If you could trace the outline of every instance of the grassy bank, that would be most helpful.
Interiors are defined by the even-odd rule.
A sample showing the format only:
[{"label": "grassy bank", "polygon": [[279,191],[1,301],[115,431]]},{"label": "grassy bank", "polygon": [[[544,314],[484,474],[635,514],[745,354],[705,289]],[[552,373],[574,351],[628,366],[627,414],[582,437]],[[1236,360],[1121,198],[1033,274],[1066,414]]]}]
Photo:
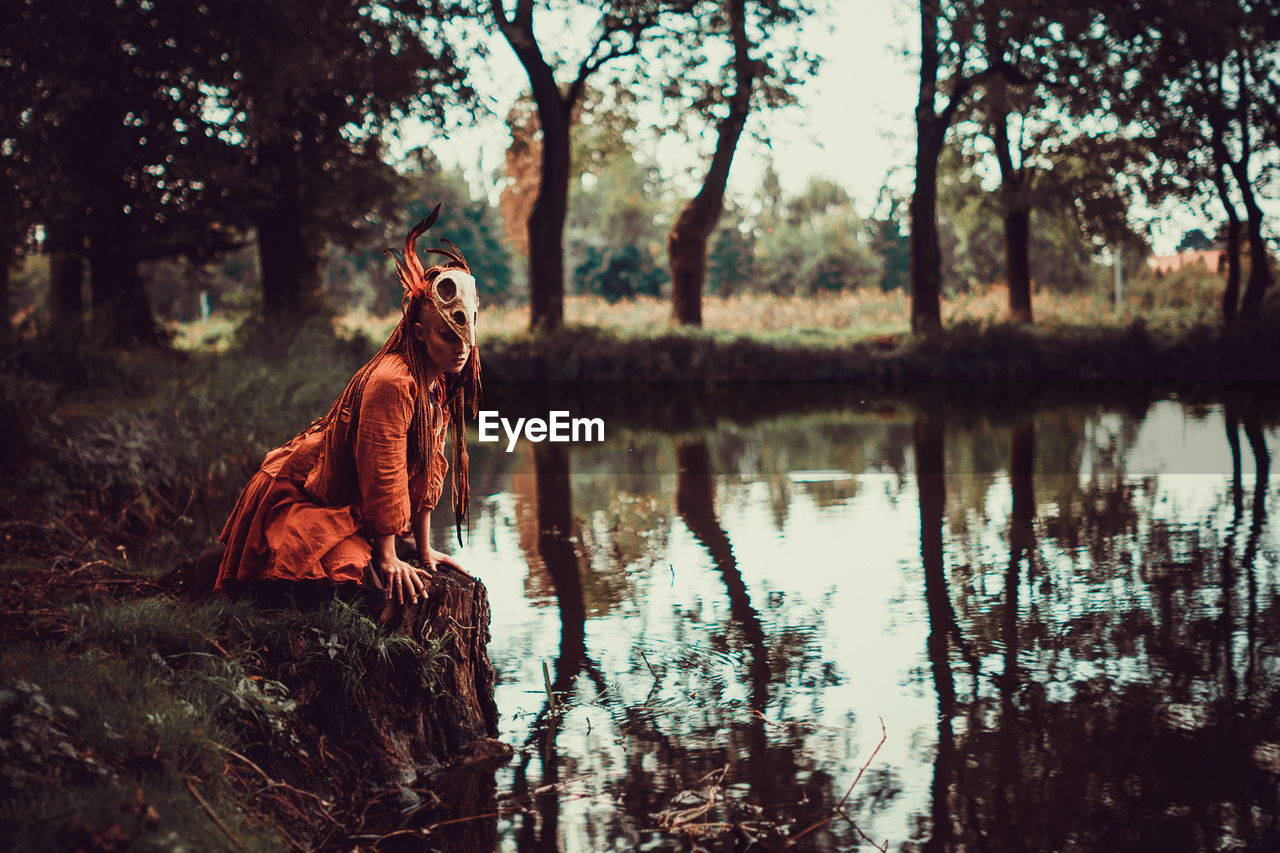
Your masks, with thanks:
[{"label": "grassy bank", "polygon": [[869,337],[836,330],[803,329],[757,333],[742,333],[711,329],[689,330],[661,327],[629,330],[569,325],[555,334],[535,337],[524,333],[492,338],[482,345],[487,378],[494,382],[563,382],[620,381],[653,382],[855,382],[885,386],[917,382],[1020,382],[1123,380],[1167,382],[1279,378],[1277,324],[1244,325],[1226,332],[1216,326],[1151,324],[1138,320],[1127,326],[1059,326],[966,322],[929,337],[905,334]]},{"label": "grassy bank", "polygon": [[[360,744],[326,742],[315,715],[339,720],[349,706],[386,700],[382,695],[364,695],[379,672],[430,680],[440,664],[439,649],[424,649],[405,637],[385,633],[353,607],[338,601],[307,611],[264,611],[236,601],[189,607],[162,596],[112,598],[103,578],[88,570],[78,596],[63,601],[41,599],[43,641],[20,638],[19,625],[8,619],[0,662],[0,750],[5,768],[0,784],[0,828],[23,849],[40,850],[252,850],[309,849],[358,831],[376,791],[362,772]],[[322,709],[307,708],[308,697],[326,697]]]},{"label": "grassy bank", "polygon": [[[1274,378],[1270,348],[1280,318],[1222,333],[1219,320],[1220,278],[1192,269],[1159,279],[1140,277],[1128,283],[1123,303],[1117,309],[1110,292],[1038,293],[1035,298],[1036,323],[1024,327],[1005,323],[1007,291],[999,285],[950,296],[941,302],[944,333],[925,339],[909,333],[909,302],[904,292],[848,291],[805,298],[755,293],[705,298],[703,329],[672,328],[668,301],[643,298],[614,303],[592,296],[568,296],[565,301],[565,328],[554,335],[530,336],[527,305],[486,306],[480,325],[480,346],[489,382],[655,382],[826,381],[886,384],[923,381],[1147,380],[1156,381]],[[224,320],[180,328],[179,341],[190,347],[224,346],[231,328]],[[383,341],[397,318],[352,314],[339,320],[343,333]]]}]

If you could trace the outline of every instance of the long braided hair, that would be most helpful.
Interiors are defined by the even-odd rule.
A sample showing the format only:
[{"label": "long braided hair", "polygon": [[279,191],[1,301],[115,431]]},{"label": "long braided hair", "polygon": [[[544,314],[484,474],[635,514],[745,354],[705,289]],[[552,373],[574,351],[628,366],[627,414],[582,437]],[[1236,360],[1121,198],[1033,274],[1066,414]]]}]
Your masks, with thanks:
[{"label": "long braided hair", "polygon": [[[358,414],[368,378],[380,362],[392,354],[399,355],[419,388],[408,432],[408,472],[411,477],[424,476],[432,456],[434,439],[442,418],[447,418],[452,445],[451,474],[455,532],[461,545],[463,525],[469,526],[469,458],[466,447],[465,420],[468,410],[472,420],[477,416],[482,392],[480,356],[473,345],[468,361],[457,375],[444,374],[434,387],[427,385],[431,366],[424,348],[412,335],[413,326],[425,313],[437,314],[431,295],[431,285],[439,274],[451,268],[471,272],[456,245],[449,243],[453,251],[428,247],[424,251],[445,256],[444,263],[424,269],[416,254],[415,241],[432,226],[441,210],[438,204],[433,211],[410,230],[401,256],[389,249],[384,252],[393,256],[403,289],[402,316],[383,346],[353,377],[327,413],[306,431],[310,432],[333,425],[338,446],[349,446],[348,441],[357,426]],[[343,409],[355,415],[345,420],[338,415]]]}]

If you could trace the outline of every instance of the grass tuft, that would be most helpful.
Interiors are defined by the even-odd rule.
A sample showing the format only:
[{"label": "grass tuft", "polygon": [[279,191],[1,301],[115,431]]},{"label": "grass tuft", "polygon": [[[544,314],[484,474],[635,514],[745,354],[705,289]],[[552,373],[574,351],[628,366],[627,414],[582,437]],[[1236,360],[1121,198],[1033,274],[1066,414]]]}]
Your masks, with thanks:
[{"label": "grass tuft", "polygon": [[[297,690],[301,686],[339,682],[346,703],[365,702],[364,682],[372,676],[396,677],[405,672],[420,672],[424,686],[435,690],[434,676],[447,662],[444,641],[424,648],[408,637],[387,632],[352,605],[335,599],[308,611],[265,611],[243,602],[216,602],[191,608],[160,597],[116,604],[72,604],[72,633],[55,649],[28,642],[0,651],[0,731],[10,732],[0,742],[0,828],[40,849],[73,849],[113,839],[130,849],[221,849],[233,833],[250,849],[281,849],[285,843],[267,820],[245,808],[249,802],[224,773],[227,751],[290,754],[298,748]],[[206,809],[190,791],[192,784],[210,807]]]}]

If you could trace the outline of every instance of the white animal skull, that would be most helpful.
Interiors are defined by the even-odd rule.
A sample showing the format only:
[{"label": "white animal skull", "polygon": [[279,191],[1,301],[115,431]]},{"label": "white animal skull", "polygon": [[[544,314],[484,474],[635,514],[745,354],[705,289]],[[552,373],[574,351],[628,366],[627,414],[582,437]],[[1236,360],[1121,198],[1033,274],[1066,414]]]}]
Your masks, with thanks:
[{"label": "white animal skull", "polygon": [[476,343],[475,329],[478,310],[478,294],[474,277],[460,269],[447,269],[438,275],[431,287],[431,296],[435,308],[448,325],[462,340],[468,341],[473,348]]}]

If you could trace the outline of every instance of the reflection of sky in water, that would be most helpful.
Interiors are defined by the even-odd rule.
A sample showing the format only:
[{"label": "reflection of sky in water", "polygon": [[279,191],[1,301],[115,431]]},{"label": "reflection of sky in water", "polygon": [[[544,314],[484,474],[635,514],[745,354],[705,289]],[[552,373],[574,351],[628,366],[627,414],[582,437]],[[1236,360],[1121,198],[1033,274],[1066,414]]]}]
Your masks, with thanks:
[{"label": "reflection of sky in water", "polygon": [[[1229,475],[1232,465],[1229,446],[1225,440],[1225,420],[1222,410],[1218,407],[1199,413],[1191,413],[1174,401],[1163,401],[1152,406],[1141,424],[1137,440],[1126,454],[1126,469],[1131,476],[1151,474],[1200,474]],[[1252,459],[1246,446],[1244,450],[1246,460],[1245,471],[1251,478],[1253,471]],[[1268,437],[1269,452],[1274,453],[1276,439],[1274,433]],[[1108,426],[1115,430],[1115,416],[1111,416]]]},{"label": "reflection of sky in water", "polygon": [[[806,658],[771,683],[765,717],[774,723],[805,722],[800,767],[829,773],[838,800],[881,735],[878,718],[885,720],[889,737],[872,768],[893,781],[891,796],[853,810],[864,832],[892,846],[920,838],[919,823],[929,815],[939,711],[925,643],[929,630],[921,566],[919,505],[912,471],[889,471],[883,459],[864,452],[850,471],[846,454],[796,453],[791,470],[767,470],[768,449],[778,436],[736,427],[734,473],[716,476],[715,507],[772,654],[783,636],[800,639]],[[737,629],[724,577],[676,511],[673,467],[627,476],[612,497],[651,496],[660,530],[636,560],[634,548],[624,563],[594,552],[590,571],[622,575],[619,601],[587,601],[586,648],[609,688],[604,697],[587,674],[580,674],[557,740],[561,780],[572,779],[560,801],[559,834],[563,850],[631,849],[634,839],[610,837],[619,822],[642,834],[654,825],[645,815],[613,818],[629,749],[648,749],[624,733],[626,712],[640,709],[652,727],[677,739],[713,744],[751,716],[750,652]],[[1228,535],[1230,454],[1219,409],[1191,415],[1174,401],[1153,405],[1141,426],[1107,412],[1085,420],[1075,471],[1054,463],[1036,476],[1038,572],[1020,577],[1019,619],[1064,628],[1093,613],[1149,612],[1156,606],[1143,569],[1145,543],[1155,527],[1180,529],[1203,524],[1218,539]],[[544,701],[543,664],[552,670],[560,653],[561,623],[552,586],[532,582],[526,548],[521,548],[519,496],[508,478],[499,480],[460,560],[487,585],[493,612],[491,655],[499,675],[500,738],[521,748]],[[972,630],[1004,600],[1011,502],[1008,469],[949,471],[946,564],[962,632]],[[1019,659],[1027,678],[1044,683],[1049,701],[1070,702],[1078,685],[1100,679],[1117,686],[1153,681],[1153,661],[1144,647],[1089,659],[1049,651],[1028,638]],[[1066,498],[1099,483],[1113,489],[1119,481],[1132,487],[1140,517],[1113,537],[1115,547],[1102,556],[1042,534],[1046,523],[1077,512]],[[595,484],[574,458],[574,508],[594,548],[604,551],[612,535],[607,507],[582,505]],[[979,650],[977,682],[957,658],[955,688],[962,699],[994,694],[989,678],[1005,666],[998,638]],[[1218,589],[1196,590],[1187,606],[1212,615],[1222,602]],[[539,786],[538,742],[528,743],[530,788]],[[654,458],[671,462],[670,439],[654,437]],[[1277,544],[1269,529],[1262,543],[1268,574]],[[1253,457],[1242,438],[1246,488],[1252,488]],[[503,819],[504,849],[516,849],[513,820]],[[509,788],[518,758],[498,775],[500,790]],[[641,762],[654,773],[664,772],[653,750]],[[853,799],[872,794],[867,777]]]}]

